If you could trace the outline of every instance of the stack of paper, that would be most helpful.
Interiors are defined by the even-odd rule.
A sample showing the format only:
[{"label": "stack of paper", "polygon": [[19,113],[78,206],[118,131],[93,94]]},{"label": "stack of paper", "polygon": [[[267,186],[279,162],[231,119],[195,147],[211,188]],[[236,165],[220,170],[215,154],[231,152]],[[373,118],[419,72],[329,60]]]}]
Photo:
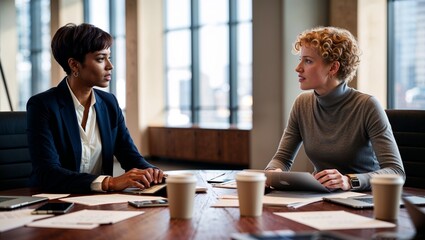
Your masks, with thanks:
[{"label": "stack of paper", "polygon": [[300,223],[314,228],[320,230],[329,230],[352,229],[357,229],[380,228],[392,228],[396,226],[395,224],[366,217],[352,213],[344,211],[313,211],[309,212],[275,212],[274,214],[282,217],[287,218]]},{"label": "stack of paper", "polygon": [[34,210],[32,209],[25,209],[21,210],[0,212],[0,232],[2,232],[16,228],[24,226],[26,224],[38,219],[40,219],[53,216],[54,215],[33,215],[30,213]]},{"label": "stack of paper", "polygon": [[[323,196],[331,197],[329,196],[342,198],[349,197],[361,196],[365,195],[364,193],[352,192],[324,193],[300,192],[273,191],[263,197],[263,205],[274,206],[284,206],[294,208],[298,208],[314,202],[322,201]],[[211,207],[239,207],[238,197],[235,195],[224,195],[219,197],[218,201]]]},{"label": "stack of paper", "polygon": [[30,227],[55,228],[78,229],[92,229],[100,225],[105,224],[112,224],[145,213],[142,211],[121,211],[99,210],[83,210],[79,211],[54,217],[33,222],[26,225]]}]

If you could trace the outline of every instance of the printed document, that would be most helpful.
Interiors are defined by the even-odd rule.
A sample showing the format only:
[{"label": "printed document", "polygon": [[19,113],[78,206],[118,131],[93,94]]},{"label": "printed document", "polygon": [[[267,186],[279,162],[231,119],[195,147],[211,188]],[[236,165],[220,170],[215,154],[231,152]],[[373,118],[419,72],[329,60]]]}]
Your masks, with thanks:
[{"label": "printed document", "polygon": [[297,222],[311,227],[320,230],[330,230],[353,229],[383,228],[391,228],[397,226],[393,223],[387,222],[373,219],[344,211],[310,211],[308,212],[275,212],[274,214]]},{"label": "printed document", "polygon": [[5,231],[23,226],[26,224],[38,219],[49,217],[54,215],[32,215],[31,212],[35,209],[22,209],[24,210],[8,211],[4,211],[0,212],[0,232],[4,232]]},{"label": "printed document", "polygon": [[96,195],[92,195],[76,197],[63,198],[60,200],[68,202],[72,202],[85,205],[92,206],[105,204],[122,203],[130,201],[158,200],[163,199],[165,199],[163,197],[151,196],[140,195],[118,194],[100,194]]},{"label": "printed document", "polygon": [[31,227],[54,228],[77,229],[92,229],[97,227],[103,224],[112,224],[145,213],[142,211],[123,211],[101,210],[83,210],[79,211],[66,214],[57,216],[46,219],[33,222],[25,225]]},{"label": "printed document", "polygon": [[[361,196],[365,195],[364,193],[352,192],[350,191],[346,192],[324,193],[298,192],[277,191],[273,191],[263,197],[263,205],[274,206],[284,206],[292,208],[298,208],[315,202],[322,201],[322,197],[326,196],[339,197],[343,198],[350,197]],[[212,207],[239,207],[239,204],[237,195],[223,195],[219,197],[217,202],[212,205]]]}]

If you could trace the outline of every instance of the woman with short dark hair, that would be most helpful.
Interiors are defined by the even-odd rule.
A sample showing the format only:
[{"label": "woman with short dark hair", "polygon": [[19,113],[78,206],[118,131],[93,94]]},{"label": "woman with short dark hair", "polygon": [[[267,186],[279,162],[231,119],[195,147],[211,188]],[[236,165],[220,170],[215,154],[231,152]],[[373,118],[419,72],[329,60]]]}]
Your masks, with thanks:
[{"label": "woman with short dark hair", "polygon": [[[30,98],[27,104],[29,148],[33,166],[32,183],[44,191],[53,192],[68,192],[81,193],[95,191],[101,192],[122,190],[128,187],[148,188],[150,185],[162,182],[164,172],[146,161],[135,145],[126,126],[123,114],[114,95],[93,87],[108,87],[111,77],[113,66],[110,60],[110,48],[112,44],[112,38],[110,34],[90,24],[84,23],[80,25],[68,24],[58,29],[53,38],[51,44],[53,56],[63,69],[67,76],[60,82],[58,86]],[[122,176],[112,177],[114,157],[120,162],[121,166],[126,172]]]}]

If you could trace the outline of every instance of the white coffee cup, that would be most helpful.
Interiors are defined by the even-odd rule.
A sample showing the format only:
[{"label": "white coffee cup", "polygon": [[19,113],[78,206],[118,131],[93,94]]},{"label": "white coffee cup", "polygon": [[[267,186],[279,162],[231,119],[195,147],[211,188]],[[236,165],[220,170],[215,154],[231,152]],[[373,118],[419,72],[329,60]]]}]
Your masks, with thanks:
[{"label": "white coffee cup", "polygon": [[398,216],[400,206],[400,202],[404,180],[401,175],[391,174],[377,174],[372,177],[370,181],[372,187],[372,191],[374,204],[374,217],[381,220],[388,221],[396,221]]},{"label": "white coffee cup", "polygon": [[245,171],[237,173],[235,179],[236,179],[238,196],[239,206],[241,216],[254,217],[262,215],[263,203],[263,199],[265,187],[265,182],[266,178],[264,173],[259,172]]},{"label": "white coffee cup", "polygon": [[169,174],[166,179],[167,189],[167,196],[169,204],[170,218],[181,219],[189,219],[193,217],[194,200],[195,196],[197,179],[194,173],[189,173]]}]

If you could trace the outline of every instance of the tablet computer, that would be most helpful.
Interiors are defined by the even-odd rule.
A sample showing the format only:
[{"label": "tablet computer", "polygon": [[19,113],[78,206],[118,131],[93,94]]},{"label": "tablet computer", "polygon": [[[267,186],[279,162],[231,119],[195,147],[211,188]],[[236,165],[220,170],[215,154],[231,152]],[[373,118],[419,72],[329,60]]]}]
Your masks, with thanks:
[{"label": "tablet computer", "polygon": [[293,172],[295,171],[287,172],[271,172],[265,171],[266,179],[266,184],[272,188],[276,190],[295,191],[302,191],[325,192],[331,192],[331,190],[325,187],[318,181],[314,177],[311,173],[305,172]]},{"label": "tablet computer", "polygon": [[[372,195],[365,195],[367,196],[351,197],[345,198],[327,197],[323,197],[324,202],[325,201],[334,203],[346,206],[353,208],[374,208],[373,197]],[[403,200],[407,200],[416,205],[425,205],[425,197],[415,196],[404,196],[402,200],[400,200],[400,206],[404,206],[404,204]]]}]

